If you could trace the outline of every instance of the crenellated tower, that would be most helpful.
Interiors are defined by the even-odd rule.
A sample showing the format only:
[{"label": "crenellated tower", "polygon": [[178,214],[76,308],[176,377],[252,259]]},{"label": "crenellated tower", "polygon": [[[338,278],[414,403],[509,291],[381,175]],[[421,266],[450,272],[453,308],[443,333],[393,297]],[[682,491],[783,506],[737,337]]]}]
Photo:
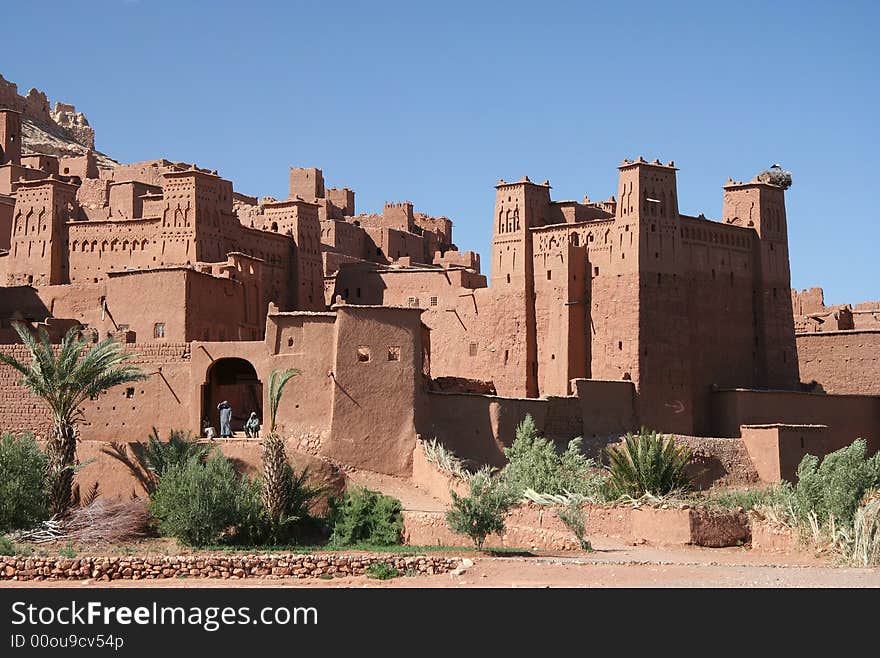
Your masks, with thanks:
[{"label": "crenellated tower", "polygon": [[10,261],[7,267],[7,285],[54,285],[68,282],[67,222],[75,220],[77,211],[76,196],[76,186],[51,177],[45,179],[20,182],[17,189],[9,257]]},{"label": "crenellated tower", "polygon": [[[491,272],[492,285],[501,303],[507,310],[504,316],[505,327],[499,327],[499,331],[504,331],[516,339],[503,352],[504,358],[495,381],[499,392],[506,390],[511,394],[533,396],[538,394],[537,377],[538,371],[535,322],[533,257],[531,229],[546,225],[550,201],[550,182],[537,184],[524,177],[516,182],[506,182],[502,180],[496,185]],[[505,385],[504,381],[519,382],[524,380],[527,386]]]},{"label": "crenellated tower", "polygon": [[651,426],[686,431],[691,428],[690,354],[687,343],[688,309],[682,278],[682,252],[675,163],[648,162],[640,156],[635,161],[624,160],[619,167],[618,199],[607,257],[609,262],[601,277],[594,277],[592,291],[592,377],[600,379],[628,379],[634,382],[642,400],[653,402],[640,405],[641,422]]},{"label": "crenellated tower", "polygon": [[746,183],[730,181],[724,186],[723,221],[727,223],[754,229],[758,236],[754,249],[753,259],[756,266],[753,290],[753,310],[756,328],[755,347],[757,353],[758,379],[756,385],[760,387],[786,389],[796,388],[799,381],[799,372],[790,293],[791,285],[785,200],[785,187],[761,180],[757,177]]}]

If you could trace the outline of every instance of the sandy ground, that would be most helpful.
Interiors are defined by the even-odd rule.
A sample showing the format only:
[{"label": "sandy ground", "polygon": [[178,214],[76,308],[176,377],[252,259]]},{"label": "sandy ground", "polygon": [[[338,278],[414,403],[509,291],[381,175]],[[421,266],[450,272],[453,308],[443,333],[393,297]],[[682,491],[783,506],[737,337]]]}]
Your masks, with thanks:
[{"label": "sandy ground", "polygon": [[755,587],[768,588],[791,587],[880,587],[880,568],[862,569],[833,566],[825,559],[809,555],[791,555],[767,553],[744,548],[712,549],[684,547],[633,546],[607,540],[597,543],[595,553],[525,557],[485,557],[469,555],[474,564],[459,575],[400,577],[383,581],[362,577],[351,577],[328,579],[246,579],[242,580],[184,579],[96,582],[92,581],[28,582],[0,582],[0,587],[47,587],[58,588],[123,587],[154,588],[229,587],[310,587],[333,588],[388,587],[422,588],[493,587],[515,588],[526,587]]}]

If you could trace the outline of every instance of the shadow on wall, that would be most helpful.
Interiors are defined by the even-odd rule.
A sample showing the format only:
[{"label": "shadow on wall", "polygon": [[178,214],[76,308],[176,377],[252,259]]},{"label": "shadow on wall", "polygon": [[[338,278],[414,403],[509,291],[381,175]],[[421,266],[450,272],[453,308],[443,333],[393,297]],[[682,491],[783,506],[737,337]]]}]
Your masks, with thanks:
[{"label": "shadow on wall", "polygon": [[575,380],[578,396],[530,399],[459,393],[445,393],[434,391],[427,393],[428,419],[419,433],[427,439],[436,438],[461,458],[500,467],[507,463],[502,450],[513,442],[517,425],[530,413],[541,435],[558,443],[563,443],[578,436],[586,437],[585,446],[604,440],[591,437],[613,437],[606,440],[612,441],[627,431],[638,429],[634,409],[634,388],[630,382],[614,382]]}]

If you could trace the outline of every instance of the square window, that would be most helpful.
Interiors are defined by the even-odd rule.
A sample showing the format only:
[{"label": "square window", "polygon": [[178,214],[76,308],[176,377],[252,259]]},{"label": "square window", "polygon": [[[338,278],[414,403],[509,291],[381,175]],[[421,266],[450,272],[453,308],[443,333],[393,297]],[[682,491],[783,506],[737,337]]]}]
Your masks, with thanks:
[{"label": "square window", "polygon": [[154,323],[154,338],[165,338],[165,323]]},{"label": "square window", "polygon": [[431,296],[430,299],[430,306],[437,306],[438,304],[438,298],[435,296]]},{"label": "square window", "polygon": [[400,346],[388,346],[388,361],[400,361]]},{"label": "square window", "polygon": [[135,390],[134,387],[128,387],[127,389],[126,387],[125,397],[128,398],[133,398],[135,394]]},{"label": "square window", "polygon": [[415,297],[409,297],[407,301],[407,305],[410,307],[418,307],[419,305],[419,298]]},{"label": "square window", "polygon": [[371,352],[369,346],[358,346],[357,351],[357,362],[370,362]]}]

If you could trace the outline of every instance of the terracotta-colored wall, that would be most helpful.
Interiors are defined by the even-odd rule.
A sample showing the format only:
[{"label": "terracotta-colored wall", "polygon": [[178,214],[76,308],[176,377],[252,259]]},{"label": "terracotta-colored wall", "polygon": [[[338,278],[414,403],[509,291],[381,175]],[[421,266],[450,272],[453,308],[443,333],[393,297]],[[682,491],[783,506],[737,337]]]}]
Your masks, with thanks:
[{"label": "terracotta-colored wall", "polygon": [[793,425],[775,424],[745,426],[741,428],[742,440],[762,481],[770,484],[783,479],[793,483],[796,479],[797,468],[805,455],[822,456],[842,447],[825,425]]},{"label": "terracotta-colored wall", "polygon": [[510,445],[514,439],[516,427],[528,413],[532,416],[540,433],[554,440],[565,441],[578,436],[586,437],[619,434],[637,427],[634,406],[634,390],[631,382],[606,382],[591,380],[574,380],[577,396],[534,399],[468,394],[430,392],[426,396],[428,412],[425,423],[420,426],[420,434],[427,439],[436,438],[459,457],[495,465],[504,465],[503,447]]},{"label": "terracotta-colored wall", "polygon": [[[422,385],[422,327],[419,309],[379,307],[348,307],[344,305],[336,307],[336,348],[333,367],[332,423],[330,436],[321,453],[332,459],[371,470],[396,474],[410,474],[412,466],[412,448],[416,433],[417,414],[422,413],[419,397]],[[362,355],[369,350],[369,359],[364,362]]]},{"label": "terracotta-colored wall", "polygon": [[14,198],[0,195],[0,249],[8,250],[10,248],[12,227],[14,210]]},{"label": "terracotta-colored wall", "polygon": [[[134,344],[126,346],[126,350],[134,355],[133,362],[149,375],[147,380],[115,388],[84,404],[84,418],[79,426],[80,436],[85,439],[106,441],[140,439],[146,437],[154,424],[163,434],[173,428],[192,428],[198,426],[191,421],[192,414],[189,345],[182,343],[162,344]],[[0,407],[0,425],[4,430],[19,431],[31,429],[43,437],[50,427],[51,420],[41,402],[29,394],[19,384],[20,377],[10,367],[4,366],[0,368],[0,394],[4,402]],[[3,345],[2,350],[26,362],[28,358],[24,347],[20,345]]]},{"label": "terracotta-colored wall", "polygon": [[851,331],[798,334],[796,338],[801,375],[803,382],[817,381],[825,392],[837,394],[853,394],[880,395],[880,331],[857,331]]},{"label": "terracotta-colored wall", "polygon": [[829,395],[799,392],[730,390],[712,393],[712,400],[714,436],[740,437],[740,425],[782,424],[799,425],[828,425],[828,448],[832,450],[848,445],[858,438],[864,438],[872,451],[880,449],[880,397],[856,395]]}]

